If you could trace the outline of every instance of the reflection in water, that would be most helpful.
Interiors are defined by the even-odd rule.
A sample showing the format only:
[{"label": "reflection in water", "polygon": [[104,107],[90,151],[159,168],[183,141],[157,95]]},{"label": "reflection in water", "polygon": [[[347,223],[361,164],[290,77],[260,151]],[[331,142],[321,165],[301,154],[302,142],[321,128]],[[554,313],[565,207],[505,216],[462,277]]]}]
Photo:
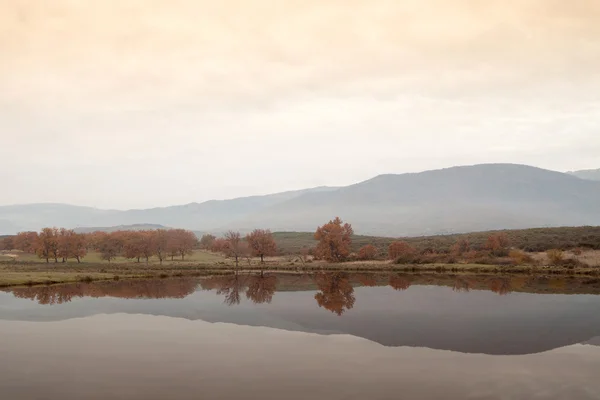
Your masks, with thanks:
[{"label": "reflection in water", "polygon": [[512,292],[511,278],[507,277],[495,277],[489,282],[489,286],[490,290],[501,295],[506,295]]},{"label": "reflection in water", "polygon": [[396,290],[407,290],[411,285],[411,281],[404,276],[396,274],[392,274],[389,278],[389,285]]},{"label": "reflection in water", "polygon": [[458,277],[454,282],[453,286],[453,290],[457,292],[463,292],[467,293],[471,291],[473,284],[470,279],[463,277]]},{"label": "reflection in water", "polygon": [[354,288],[350,281],[349,274],[344,272],[338,272],[329,274],[323,273],[315,275],[315,280],[320,292],[314,296],[320,306],[333,312],[340,316],[347,310],[352,309],[355,303]]},{"label": "reflection in water", "polygon": [[274,294],[276,290],[277,282],[277,277],[274,275],[266,275],[261,272],[260,274],[251,276],[248,280],[248,288],[245,296],[256,304],[271,303]]},{"label": "reflection in water", "polygon": [[70,302],[74,298],[93,297],[91,298],[112,297],[133,299],[140,298],[154,299],[165,298],[183,298],[194,292],[198,284],[195,280],[181,278],[179,279],[159,279],[112,281],[45,286],[22,287],[10,289],[14,296],[20,298],[29,299],[45,305],[59,304]]}]

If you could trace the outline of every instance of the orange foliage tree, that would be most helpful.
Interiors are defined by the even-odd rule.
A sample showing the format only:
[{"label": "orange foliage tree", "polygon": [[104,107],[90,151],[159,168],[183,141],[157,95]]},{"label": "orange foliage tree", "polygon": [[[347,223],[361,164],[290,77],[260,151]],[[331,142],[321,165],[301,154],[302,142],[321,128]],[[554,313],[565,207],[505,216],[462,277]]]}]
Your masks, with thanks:
[{"label": "orange foliage tree", "polygon": [[359,250],[358,254],[358,258],[361,260],[374,260],[376,257],[378,252],[376,247],[372,245],[369,244],[364,246]]},{"label": "orange foliage tree", "polygon": [[337,218],[318,228],[314,236],[318,243],[315,249],[315,255],[330,262],[341,262],[347,259],[348,255],[350,254],[351,242],[351,238],[353,234],[353,230],[350,224],[344,223],[338,216]]},{"label": "orange foliage tree", "polygon": [[508,255],[510,243],[508,236],[504,233],[497,233],[489,236],[486,242],[485,248],[490,251],[493,255],[498,256],[504,256]]},{"label": "orange foliage tree", "polygon": [[35,251],[39,258],[46,259],[47,264],[50,258],[54,258],[56,264],[58,261],[59,248],[58,245],[58,237],[59,233],[57,228],[43,228],[39,235],[37,236],[37,240],[35,246]]},{"label": "orange foliage tree", "polygon": [[36,253],[36,248],[38,241],[38,232],[20,232],[15,236],[13,245],[15,249],[28,253]]},{"label": "orange foliage tree", "polygon": [[391,260],[409,261],[413,258],[416,253],[416,249],[406,242],[402,241],[394,241],[389,245],[388,254]]},{"label": "orange foliage tree", "polygon": [[246,241],[247,241],[251,251],[254,256],[260,257],[262,264],[264,261],[264,256],[272,256],[276,254],[277,248],[272,233],[268,230],[257,229],[252,232],[246,236]]},{"label": "orange foliage tree", "polygon": [[235,260],[236,268],[239,266],[239,257],[243,256],[246,249],[247,249],[242,242],[241,236],[239,232],[229,231],[225,234],[224,238],[227,244],[225,247],[226,254],[231,257],[234,257]]}]

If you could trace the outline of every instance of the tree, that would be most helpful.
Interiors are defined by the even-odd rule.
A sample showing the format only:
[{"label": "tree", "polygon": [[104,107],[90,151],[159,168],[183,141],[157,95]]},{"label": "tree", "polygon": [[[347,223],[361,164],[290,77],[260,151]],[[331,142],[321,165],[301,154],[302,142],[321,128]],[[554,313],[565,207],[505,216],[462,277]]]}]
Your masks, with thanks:
[{"label": "tree", "polygon": [[155,245],[156,245],[155,241],[154,232],[152,231],[139,231],[140,241],[140,251],[141,255],[145,258],[147,265],[149,260],[149,258],[153,256],[156,252]]},{"label": "tree", "polygon": [[8,251],[12,250],[16,248],[14,242],[15,244],[15,237],[13,236],[9,236],[0,240],[0,250],[8,250]]},{"label": "tree", "polygon": [[168,231],[163,229],[159,229],[153,232],[153,236],[154,248],[155,253],[159,259],[161,265],[167,254],[168,248],[168,241],[169,237],[168,235]]},{"label": "tree", "polygon": [[182,262],[185,258],[185,255],[189,255],[193,254],[193,250],[197,243],[197,238],[193,232],[182,229],[174,229],[168,231],[169,233],[168,245],[167,246],[168,250],[167,251],[172,258],[172,260],[174,255],[182,256],[181,257]]},{"label": "tree", "polygon": [[466,239],[459,239],[451,249],[451,253],[457,256],[461,256],[466,253],[470,252],[470,244],[468,240]]},{"label": "tree", "polygon": [[123,232],[122,236],[123,242],[123,257],[130,259],[137,259],[138,264],[143,254],[143,238],[141,232],[135,231],[131,231],[127,232]]},{"label": "tree", "polygon": [[509,248],[510,242],[508,237],[506,233],[497,233],[489,236],[486,242],[485,248],[490,251],[494,255],[500,257],[508,255]]},{"label": "tree", "polygon": [[122,235],[119,234],[119,232],[114,232],[110,234],[104,233],[103,235],[99,235],[98,240],[98,245],[97,249],[100,253],[102,259],[106,260],[110,263],[114,259],[120,254],[123,248],[123,242]]},{"label": "tree", "polygon": [[229,231],[225,234],[224,238],[227,243],[226,250],[229,256],[234,257],[235,259],[236,268],[240,267],[239,266],[239,257],[243,255],[244,247],[242,243],[241,236],[239,232]]},{"label": "tree", "polygon": [[212,252],[218,253],[222,253],[226,254],[227,253],[228,243],[226,239],[224,238],[218,238],[213,241],[213,242],[210,249]]},{"label": "tree", "polygon": [[61,228],[58,235],[58,253],[64,262],[68,260],[68,258],[75,258],[79,264],[81,260],[87,253],[85,235],[81,234],[77,234],[74,230],[69,230]]},{"label": "tree", "polygon": [[43,228],[40,234],[38,235],[36,245],[35,244],[36,253],[39,258],[46,259],[47,264],[50,258],[54,258],[55,262],[58,262],[58,230],[55,228]]},{"label": "tree", "polygon": [[199,242],[199,245],[201,249],[206,250],[210,250],[216,238],[214,235],[208,234],[204,234],[201,238]]},{"label": "tree", "polygon": [[378,252],[376,247],[372,245],[369,244],[364,246],[359,250],[358,257],[361,260],[374,260],[376,257]]},{"label": "tree", "polygon": [[36,253],[37,249],[38,237],[38,232],[21,232],[17,234],[14,240],[14,248],[22,251],[28,253]]},{"label": "tree", "polygon": [[389,246],[388,253],[389,259],[394,260],[401,262],[407,262],[411,261],[416,253],[416,251],[411,245],[406,242],[402,241],[393,241]]},{"label": "tree", "polygon": [[252,232],[246,236],[246,241],[248,242],[251,252],[255,256],[260,257],[262,264],[264,261],[264,256],[272,256],[276,254],[277,248],[272,233],[268,230],[257,229]]},{"label": "tree", "polygon": [[350,254],[351,242],[351,238],[353,234],[353,230],[350,224],[345,223],[337,216],[335,219],[318,228],[314,236],[318,243],[315,250],[316,255],[320,258],[330,262],[341,262],[347,259],[348,255]]}]

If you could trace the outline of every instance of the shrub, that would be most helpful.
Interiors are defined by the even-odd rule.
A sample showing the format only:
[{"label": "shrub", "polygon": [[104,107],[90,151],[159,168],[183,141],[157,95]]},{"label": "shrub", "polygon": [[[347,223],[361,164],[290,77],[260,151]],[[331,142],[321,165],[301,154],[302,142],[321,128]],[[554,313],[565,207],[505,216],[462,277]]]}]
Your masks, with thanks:
[{"label": "shrub", "polygon": [[564,259],[564,255],[563,251],[556,249],[551,249],[546,252],[548,259],[550,265],[555,266],[559,266],[563,264]]},{"label": "shrub", "polygon": [[376,258],[378,252],[376,247],[372,245],[365,245],[359,250],[358,255],[358,259],[361,260],[372,260]]},{"label": "shrub", "polygon": [[509,257],[514,265],[529,265],[533,264],[534,261],[532,257],[526,253],[522,251],[518,250],[511,250],[509,254]]}]

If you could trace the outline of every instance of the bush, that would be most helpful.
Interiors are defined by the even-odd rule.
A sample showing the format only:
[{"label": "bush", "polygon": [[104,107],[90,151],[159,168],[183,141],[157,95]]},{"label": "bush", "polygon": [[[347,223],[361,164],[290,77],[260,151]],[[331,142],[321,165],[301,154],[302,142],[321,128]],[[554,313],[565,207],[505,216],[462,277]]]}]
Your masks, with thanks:
[{"label": "bush", "polygon": [[526,253],[522,251],[518,250],[511,250],[509,254],[509,257],[514,265],[530,265],[534,263],[534,261],[532,257]]},{"label": "bush", "polygon": [[555,266],[560,266],[563,264],[564,260],[564,255],[563,251],[556,249],[551,249],[546,252],[548,259],[550,265]]}]

